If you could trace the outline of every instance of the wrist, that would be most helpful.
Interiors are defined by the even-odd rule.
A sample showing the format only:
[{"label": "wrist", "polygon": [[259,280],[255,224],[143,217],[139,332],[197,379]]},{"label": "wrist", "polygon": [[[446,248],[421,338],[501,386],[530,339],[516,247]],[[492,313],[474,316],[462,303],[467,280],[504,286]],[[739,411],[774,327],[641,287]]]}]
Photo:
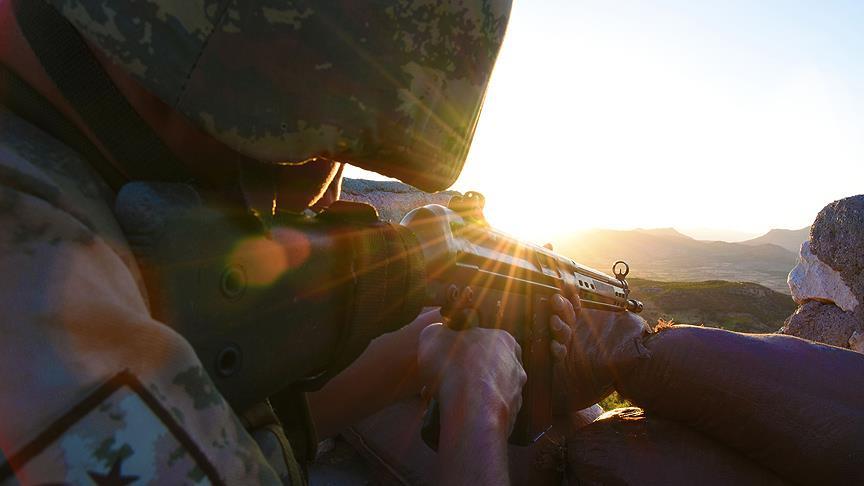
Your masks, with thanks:
[{"label": "wrist", "polygon": [[439,405],[442,416],[442,424],[454,425],[456,430],[465,429],[491,436],[502,436],[506,439],[513,419],[511,415],[516,413],[493,387],[484,384],[450,383],[444,383],[439,389],[438,397]]},{"label": "wrist", "polygon": [[471,484],[508,484],[507,441],[510,429],[509,412],[504,404],[495,400],[475,402],[462,398],[471,393],[457,393],[453,388],[453,395],[439,394],[444,400],[439,399],[441,417],[438,456],[442,484],[466,485]]}]

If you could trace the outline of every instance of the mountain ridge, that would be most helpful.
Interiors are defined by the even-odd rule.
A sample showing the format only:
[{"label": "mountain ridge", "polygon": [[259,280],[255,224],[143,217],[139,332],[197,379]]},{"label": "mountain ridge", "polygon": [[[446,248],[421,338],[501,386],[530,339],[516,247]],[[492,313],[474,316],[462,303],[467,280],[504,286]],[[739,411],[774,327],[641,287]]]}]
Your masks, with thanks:
[{"label": "mountain ridge", "polygon": [[795,230],[783,229],[772,229],[763,235],[752,239],[739,242],[742,244],[748,245],[773,244],[784,248],[797,254],[800,249],[801,244],[809,238],[810,226]]},{"label": "mountain ridge", "polygon": [[647,234],[658,236],[673,237],[677,237],[694,240],[694,238],[679,231],[673,227],[667,227],[665,228],[637,228],[631,231]]},{"label": "mountain ridge", "polygon": [[623,260],[629,264],[632,276],[665,281],[692,281],[717,280],[754,282],[783,293],[789,293],[786,277],[797,261],[797,254],[783,247],[769,243],[749,245],[719,241],[705,241],[674,235],[667,231],[651,232],[636,230],[589,230],[553,241],[555,249],[580,263],[609,272],[614,261]]}]

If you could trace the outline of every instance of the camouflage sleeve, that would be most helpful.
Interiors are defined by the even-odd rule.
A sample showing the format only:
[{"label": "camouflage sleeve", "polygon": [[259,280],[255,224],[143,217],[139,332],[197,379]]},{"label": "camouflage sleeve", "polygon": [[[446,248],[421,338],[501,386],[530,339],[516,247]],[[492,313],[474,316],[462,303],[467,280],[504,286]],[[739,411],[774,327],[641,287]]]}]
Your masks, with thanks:
[{"label": "camouflage sleeve", "polygon": [[43,167],[36,166],[0,142],[0,330],[0,367],[6,374],[0,382],[0,484],[131,484],[221,484],[266,484],[279,482],[261,452],[203,370],[190,346],[182,337],[150,317],[143,294],[130,267],[116,248],[123,242],[110,241],[101,234],[98,211],[81,212],[91,202],[69,197]]}]

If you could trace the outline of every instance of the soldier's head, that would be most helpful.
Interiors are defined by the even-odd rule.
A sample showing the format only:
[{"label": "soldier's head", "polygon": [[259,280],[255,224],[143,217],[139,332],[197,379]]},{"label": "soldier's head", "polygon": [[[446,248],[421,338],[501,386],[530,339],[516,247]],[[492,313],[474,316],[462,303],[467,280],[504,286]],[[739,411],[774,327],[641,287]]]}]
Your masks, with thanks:
[{"label": "soldier's head", "polygon": [[[317,159],[318,172],[334,175],[338,166],[329,161],[344,162],[396,178],[426,190],[446,189],[460,173],[475,129],[489,77],[503,37],[511,0],[331,0],[148,0],[112,2],[101,0],[47,0],[84,38],[112,74],[125,94],[136,85],[214,140],[239,155],[265,164],[301,166]],[[131,95],[136,110],[142,101]],[[316,169],[307,168],[309,178]]]}]

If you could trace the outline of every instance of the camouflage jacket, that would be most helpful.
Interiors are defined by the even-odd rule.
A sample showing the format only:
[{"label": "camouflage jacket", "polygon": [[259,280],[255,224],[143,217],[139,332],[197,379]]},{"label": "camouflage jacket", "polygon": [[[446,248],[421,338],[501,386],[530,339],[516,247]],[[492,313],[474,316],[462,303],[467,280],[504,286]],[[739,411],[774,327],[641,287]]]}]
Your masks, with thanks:
[{"label": "camouflage jacket", "polygon": [[[137,266],[112,212],[113,193],[73,150],[0,107],[0,276],[0,366],[7,374],[0,382],[0,484],[213,484],[271,484],[287,477],[283,452],[269,431],[255,432],[269,446],[259,447],[209,379],[189,344],[170,328],[152,319]],[[267,462],[270,455],[277,466],[281,475]]]}]

